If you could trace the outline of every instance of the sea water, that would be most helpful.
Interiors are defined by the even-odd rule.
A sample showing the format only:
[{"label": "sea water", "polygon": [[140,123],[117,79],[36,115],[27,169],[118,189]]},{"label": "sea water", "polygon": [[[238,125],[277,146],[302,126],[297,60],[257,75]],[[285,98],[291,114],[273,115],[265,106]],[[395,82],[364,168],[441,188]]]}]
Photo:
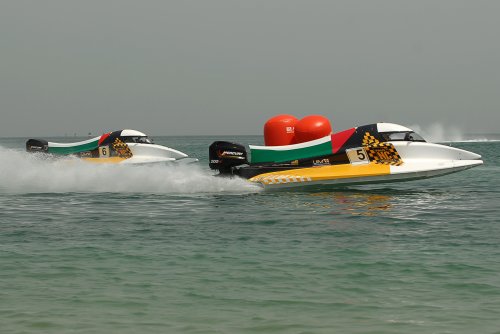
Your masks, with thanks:
[{"label": "sea water", "polygon": [[[239,179],[216,178],[208,168],[208,147],[215,137],[158,137],[155,142],[178,149],[200,159],[200,163],[183,167],[134,167],[89,165],[77,160],[52,161],[23,151],[26,138],[0,138],[0,333],[500,333],[500,142],[482,138],[448,144],[482,154],[485,164],[473,169],[439,178],[401,183],[338,188],[327,191],[291,191],[269,192]],[[229,137],[222,140],[260,144],[260,137]]]}]

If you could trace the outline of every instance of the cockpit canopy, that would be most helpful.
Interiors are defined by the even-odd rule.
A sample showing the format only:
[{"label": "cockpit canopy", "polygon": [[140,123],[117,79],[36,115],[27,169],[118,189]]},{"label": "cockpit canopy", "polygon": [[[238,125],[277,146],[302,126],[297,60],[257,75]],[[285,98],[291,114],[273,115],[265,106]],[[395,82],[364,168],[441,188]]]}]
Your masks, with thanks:
[{"label": "cockpit canopy", "polygon": [[377,130],[381,137],[386,141],[406,141],[423,142],[427,142],[423,137],[416,133],[411,129],[401,125],[392,123],[377,123]]},{"label": "cockpit canopy", "polygon": [[412,131],[405,131],[403,132],[391,132],[381,133],[381,135],[384,139],[386,141],[405,141],[422,142],[426,142],[426,141],[423,137],[416,133]]},{"label": "cockpit canopy", "polygon": [[121,131],[120,136],[121,140],[126,143],[132,143],[149,144],[153,144],[153,140],[151,139],[145,134],[136,130],[126,129]]},{"label": "cockpit canopy", "polygon": [[146,136],[122,136],[121,138],[123,142],[128,143],[134,143],[149,144],[153,144],[153,140]]}]

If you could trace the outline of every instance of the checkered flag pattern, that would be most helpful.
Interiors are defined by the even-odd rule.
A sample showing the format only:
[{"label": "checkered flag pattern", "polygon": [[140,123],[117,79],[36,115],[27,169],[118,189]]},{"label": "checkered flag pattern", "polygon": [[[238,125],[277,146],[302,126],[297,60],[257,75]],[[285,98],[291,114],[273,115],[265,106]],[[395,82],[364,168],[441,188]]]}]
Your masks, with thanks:
[{"label": "checkered flag pattern", "polygon": [[380,164],[399,166],[403,164],[403,161],[392,143],[381,142],[378,140],[368,132],[366,132],[363,139],[362,143],[369,156],[371,161]]}]

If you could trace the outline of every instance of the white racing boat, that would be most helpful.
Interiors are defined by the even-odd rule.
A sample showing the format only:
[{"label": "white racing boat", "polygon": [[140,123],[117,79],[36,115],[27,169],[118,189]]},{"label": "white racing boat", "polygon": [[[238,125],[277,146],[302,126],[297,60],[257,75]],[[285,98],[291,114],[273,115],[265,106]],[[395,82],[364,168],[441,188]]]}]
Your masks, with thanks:
[{"label": "white racing boat", "polygon": [[267,146],[258,146],[250,145],[250,159],[244,146],[234,143],[218,141],[209,146],[210,168],[219,171],[220,175],[234,175],[242,177],[268,188],[274,189],[310,186],[362,184],[413,180],[439,176],[465,170],[482,164],[481,156],[472,152],[448,146],[426,142],[423,138],[407,127],[390,123],[378,123],[354,128],[309,141],[289,145]]},{"label": "white racing boat", "polygon": [[29,139],[26,143],[26,148],[28,152],[38,152],[50,154],[56,156],[73,156],[78,157],[88,162],[97,163],[141,164],[162,163],[189,163],[199,161],[195,158],[190,158],[187,154],[165,146],[154,144],[152,140],[144,133],[134,130],[127,129],[106,133],[100,136],[79,142],[67,143],[61,143],[51,142],[40,139]]}]

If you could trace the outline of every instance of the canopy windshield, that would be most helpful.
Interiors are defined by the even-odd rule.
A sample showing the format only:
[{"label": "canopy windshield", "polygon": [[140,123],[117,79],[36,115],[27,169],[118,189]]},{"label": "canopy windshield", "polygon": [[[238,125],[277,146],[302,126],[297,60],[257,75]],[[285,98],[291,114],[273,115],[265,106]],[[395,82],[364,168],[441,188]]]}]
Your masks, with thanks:
[{"label": "canopy windshield", "polygon": [[426,141],[423,137],[416,133],[412,131],[408,131],[404,132],[395,132],[381,133],[382,137],[387,141],[407,141],[422,142],[426,142]]},{"label": "canopy windshield", "polygon": [[153,144],[153,140],[146,136],[123,136],[121,139],[126,143],[134,143],[149,144]]}]

